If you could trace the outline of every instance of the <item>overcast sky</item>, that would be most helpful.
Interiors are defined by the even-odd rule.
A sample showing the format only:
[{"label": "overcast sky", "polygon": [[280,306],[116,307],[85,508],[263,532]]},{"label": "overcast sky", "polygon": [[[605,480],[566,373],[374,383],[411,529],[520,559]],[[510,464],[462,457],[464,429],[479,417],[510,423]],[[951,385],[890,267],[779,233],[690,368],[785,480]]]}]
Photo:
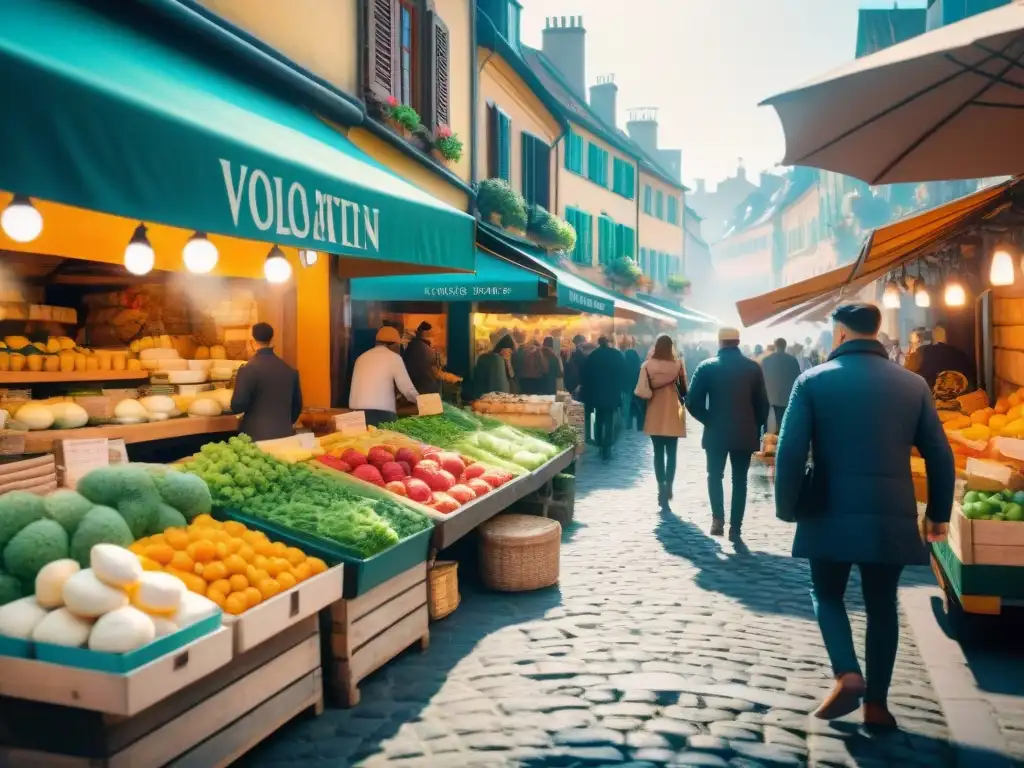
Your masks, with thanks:
[{"label": "overcast sky", "polygon": [[[735,171],[740,156],[750,173],[772,168],[784,154],[784,138],[773,109],[756,106],[764,98],[787,89],[854,58],[858,9],[862,7],[892,7],[892,0],[616,0],[523,0],[522,37],[525,43],[539,48],[546,16],[582,15],[587,33],[587,82],[591,86],[599,75],[614,73],[618,87],[619,127],[624,127],[628,107],[653,106],[660,108],[660,145],[683,150],[683,175],[688,182],[703,176],[710,186]],[[924,7],[925,0],[899,0],[900,7]]]}]

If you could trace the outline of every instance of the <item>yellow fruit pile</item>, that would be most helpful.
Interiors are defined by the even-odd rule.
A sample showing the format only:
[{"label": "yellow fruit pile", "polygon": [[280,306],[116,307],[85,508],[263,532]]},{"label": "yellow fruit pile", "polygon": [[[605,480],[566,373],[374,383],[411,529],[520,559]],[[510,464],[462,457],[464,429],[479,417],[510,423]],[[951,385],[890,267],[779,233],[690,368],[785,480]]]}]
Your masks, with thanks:
[{"label": "yellow fruit pile", "polygon": [[344,435],[339,432],[329,434],[319,438],[319,446],[331,456],[339,457],[348,449],[357,450],[364,454],[372,447],[378,445],[389,445],[396,449],[401,447],[420,448],[420,443],[403,434],[387,430],[380,430],[369,425],[366,433],[358,435]]},{"label": "yellow fruit pile", "polygon": [[190,591],[206,596],[229,614],[238,615],[302,581],[327,570],[326,562],[280,542],[271,542],[263,532],[251,530],[237,521],[220,522],[205,514],[197,516],[187,528],[169,528],[162,533],[136,541],[129,549],[138,556],[145,570],[166,572],[180,578]]}]

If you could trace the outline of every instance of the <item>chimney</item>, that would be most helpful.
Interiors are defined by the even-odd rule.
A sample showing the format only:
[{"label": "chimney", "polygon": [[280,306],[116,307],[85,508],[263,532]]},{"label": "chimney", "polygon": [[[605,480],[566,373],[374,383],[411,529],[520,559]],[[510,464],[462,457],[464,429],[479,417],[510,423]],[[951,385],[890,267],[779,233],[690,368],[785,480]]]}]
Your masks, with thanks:
[{"label": "chimney", "polygon": [[586,101],[585,46],[586,32],[583,26],[583,16],[564,17],[546,17],[542,40],[542,51],[559,71],[577,97]]},{"label": "chimney", "polygon": [[590,105],[605,124],[612,128],[617,126],[617,86],[614,81],[614,75],[598,76],[596,84],[590,87]]},{"label": "chimney", "polygon": [[658,155],[658,109],[651,107],[629,109],[626,129],[628,134],[644,151],[653,156]]},{"label": "chimney", "polygon": [[695,179],[696,185],[696,195],[703,196],[706,194],[706,182],[704,178]]},{"label": "chimney", "polygon": [[737,173],[736,178],[742,181],[746,181],[746,170],[743,162],[743,158],[741,157],[738,162]]}]

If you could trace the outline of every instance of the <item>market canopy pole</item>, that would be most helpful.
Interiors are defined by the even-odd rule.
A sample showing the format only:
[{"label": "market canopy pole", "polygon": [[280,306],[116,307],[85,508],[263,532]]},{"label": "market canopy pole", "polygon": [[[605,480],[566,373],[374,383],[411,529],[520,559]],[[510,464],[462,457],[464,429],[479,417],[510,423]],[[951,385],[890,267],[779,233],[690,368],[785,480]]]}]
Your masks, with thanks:
[{"label": "market canopy pole", "polygon": [[1024,144],[1018,139],[1024,132],[1024,0],[1016,0],[1008,5],[924,34],[848,64],[796,88],[769,98],[761,103],[776,108],[786,136],[786,153],[782,164],[809,166],[857,177],[872,185],[1005,176],[1024,172]]}]

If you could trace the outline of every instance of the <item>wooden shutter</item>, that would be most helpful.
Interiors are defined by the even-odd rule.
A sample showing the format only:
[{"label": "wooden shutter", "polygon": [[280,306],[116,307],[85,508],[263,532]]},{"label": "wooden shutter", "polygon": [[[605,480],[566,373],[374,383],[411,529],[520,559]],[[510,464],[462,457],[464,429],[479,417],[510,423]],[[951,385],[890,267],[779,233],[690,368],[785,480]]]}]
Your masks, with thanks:
[{"label": "wooden shutter", "polygon": [[428,71],[431,72],[429,100],[430,109],[426,114],[427,121],[435,127],[442,125],[450,125],[450,36],[449,29],[437,13],[432,12],[428,14],[430,22],[429,33]]},{"label": "wooden shutter", "polygon": [[532,204],[536,202],[535,195],[536,180],[535,175],[535,147],[537,143],[536,139],[523,131],[521,135],[521,192],[527,203]]},{"label": "wooden shutter", "polygon": [[535,140],[533,145],[534,157],[534,202],[550,211],[550,175],[551,147],[540,140]]},{"label": "wooden shutter", "polygon": [[488,178],[500,178],[500,113],[495,104],[489,104],[487,108],[487,140]]},{"label": "wooden shutter", "polygon": [[511,118],[499,109],[498,114],[499,132],[498,130],[499,152],[499,159],[498,176],[506,181],[511,181]]},{"label": "wooden shutter", "polygon": [[366,55],[367,87],[370,94],[385,103],[390,97],[398,95],[399,69],[398,41],[399,21],[399,0],[367,0],[367,48]]}]

